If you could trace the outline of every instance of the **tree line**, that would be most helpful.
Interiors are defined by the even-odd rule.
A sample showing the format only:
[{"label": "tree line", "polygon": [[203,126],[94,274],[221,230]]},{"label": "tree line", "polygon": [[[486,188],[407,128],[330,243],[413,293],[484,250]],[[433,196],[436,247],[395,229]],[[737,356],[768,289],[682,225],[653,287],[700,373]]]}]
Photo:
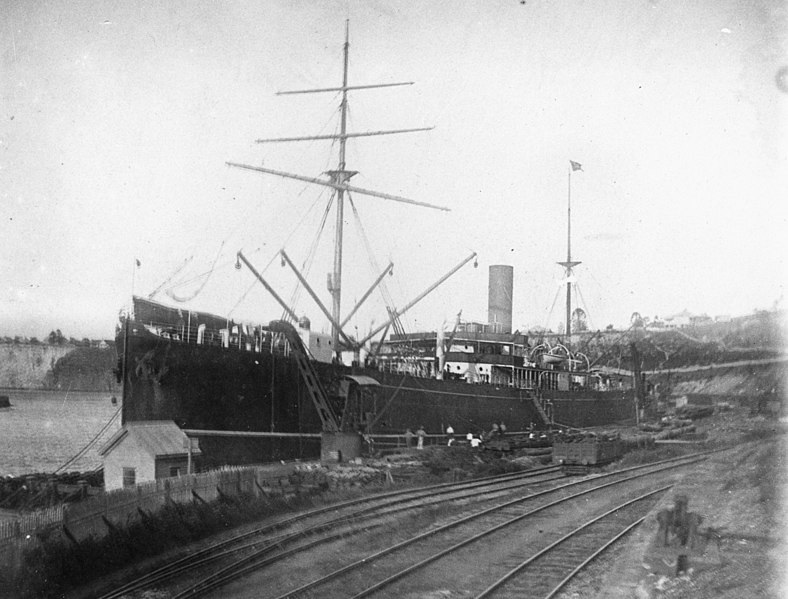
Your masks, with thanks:
[{"label": "tree line", "polygon": [[78,347],[89,347],[95,343],[100,342],[86,338],[78,339],[74,337],[66,337],[60,329],[52,330],[42,341],[35,337],[28,338],[23,336],[18,335],[13,337],[8,336],[2,337],[2,342],[8,344],[15,344],[19,345],[23,344],[38,345],[44,344],[61,346],[64,345],[72,345]]}]

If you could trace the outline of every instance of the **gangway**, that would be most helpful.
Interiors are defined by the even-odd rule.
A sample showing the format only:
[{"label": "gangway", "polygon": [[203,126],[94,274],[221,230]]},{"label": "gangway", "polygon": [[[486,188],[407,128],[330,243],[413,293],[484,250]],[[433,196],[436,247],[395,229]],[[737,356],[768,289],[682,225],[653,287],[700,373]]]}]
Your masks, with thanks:
[{"label": "gangway", "polygon": [[308,356],[308,351],[296,329],[290,322],[276,320],[269,323],[269,329],[274,333],[279,333],[283,335],[290,345],[291,356],[295,358],[303,381],[321,420],[323,431],[333,433],[341,431],[338,420],[330,404],[312,363]]}]

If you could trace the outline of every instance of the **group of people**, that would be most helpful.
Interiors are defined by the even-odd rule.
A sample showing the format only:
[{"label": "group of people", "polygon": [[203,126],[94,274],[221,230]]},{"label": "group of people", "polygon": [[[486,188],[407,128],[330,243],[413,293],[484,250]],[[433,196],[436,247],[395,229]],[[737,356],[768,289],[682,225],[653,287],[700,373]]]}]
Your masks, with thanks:
[{"label": "group of people", "polygon": [[405,435],[405,439],[407,448],[411,448],[413,443],[414,435],[417,439],[417,449],[422,450],[424,446],[424,440],[427,434],[422,424],[417,430],[415,434],[412,432],[410,428],[406,429]]},{"label": "group of people", "polygon": [[506,431],[506,425],[502,422],[498,423],[493,423],[489,434],[489,438],[501,437],[505,435]]},{"label": "group of people", "polygon": [[[471,432],[466,433],[466,440],[472,448],[478,448],[485,439],[490,439],[504,436],[506,432],[506,426],[503,422],[494,423],[489,433],[482,432],[478,437]],[[405,436],[406,446],[410,449],[413,445],[413,439],[416,438],[416,448],[421,451],[424,447],[424,440],[427,435],[425,428],[422,424],[414,433],[409,427],[405,432]],[[455,432],[452,426],[450,425],[446,428],[447,446],[452,446],[455,441]]]}]

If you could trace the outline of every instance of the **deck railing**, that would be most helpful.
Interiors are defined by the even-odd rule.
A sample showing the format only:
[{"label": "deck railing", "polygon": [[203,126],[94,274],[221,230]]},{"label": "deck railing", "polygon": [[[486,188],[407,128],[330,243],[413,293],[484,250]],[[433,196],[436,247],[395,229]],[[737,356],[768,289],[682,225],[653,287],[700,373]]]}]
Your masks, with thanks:
[{"label": "deck railing", "polygon": [[219,347],[257,353],[272,353],[288,355],[290,350],[288,342],[281,333],[274,333],[261,326],[232,325],[227,328],[209,328],[204,325],[195,326],[186,324],[176,325],[169,323],[150,321],[143,322],[135,321],[133,332],[144,330],[148,333],[164,339],[185,343]]}]

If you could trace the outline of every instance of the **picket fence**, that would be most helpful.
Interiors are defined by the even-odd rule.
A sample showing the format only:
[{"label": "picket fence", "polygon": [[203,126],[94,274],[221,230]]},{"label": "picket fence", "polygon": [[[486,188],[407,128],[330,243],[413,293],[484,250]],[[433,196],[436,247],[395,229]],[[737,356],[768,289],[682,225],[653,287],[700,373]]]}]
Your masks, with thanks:
[{"label": "picket fence", "polygon": [[78,542],[91,536],[100,538],[108,534],[112,527],[122,528],[141,519],[143,515],[155,513],[169,502],[184,503],[199,500],[210,502],[222,496],[237,496],[241,494],[260,496],[288,492],[289,476],[295,470],[292,464],[251,467],[230,467],[203,473],[170,478],[139,484],[132,488],[113,490],[80,502],[52,507],[34,512],[13,521],[0,523],[0,568],[6,572],[15,572],[20,567],[22,554],[39,543],[40,537],[50,534],[65,535]]}]

